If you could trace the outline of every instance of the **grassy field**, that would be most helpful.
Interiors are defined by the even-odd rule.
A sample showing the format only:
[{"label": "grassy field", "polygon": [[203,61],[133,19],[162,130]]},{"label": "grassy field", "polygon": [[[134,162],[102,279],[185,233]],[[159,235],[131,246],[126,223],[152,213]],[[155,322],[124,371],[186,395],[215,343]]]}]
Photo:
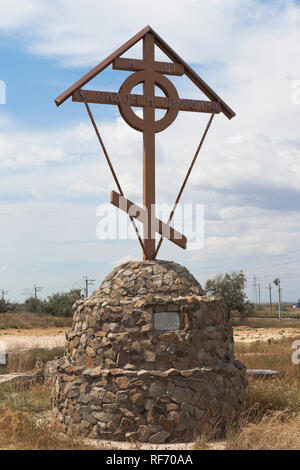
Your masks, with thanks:
[{"label": "grassy field", "polygon": [[57,317],[45,315],[39,315],[31,313],[0,313],[0,330],[13,329],[30,329],[39,328],[44,329],[52,327],[70,327],[72,324],[72,317]]},{"label": "grassy field", "polygon": [[[254,316],[271,316],[277,318],[278,318],[278,306],[277,304],[273,304],[272,308],[272,312],[271,314],[271,309],[269,304],[255,304],[255,311]],[[292,308],[290,304],[283,303],[281,311],[282,309],[281,315],[282,313],[282,318],[287,317],[300,317],[300,308]]]},{"label": "grassy field", "polygon": [[[269,345],[265,342],[245,344],[237,343],[235,348],[236,358],[240,360],[250,369],[273,369],[281,371],[277,378],[263,380],[250,377],[246,403],[237,421],[228,426],[225,438],[221,445],[221,449],[234,450],[261,450],[300,449],[300,365],[293,364],[291,358],[292,351],[291,340],[284,339],[280,341],[274,342]],[[211,449],[208,438],[201,435],[195,443],[195,449]]]},{"label": "grassy field", "polygon": [[236,355],[248,368],[275,369],[280,371],[280,377],[267,380],[256,380],[252,378],[249,382],[248,397],[246,405],[240,416],[240,423],[228,430],[226,446],[227,449],[300,449],[300,365],[293,364],[291,358],[292,351],[291,340],[283,340],[270,345],[253,343],[249,344],[238,344],[236,348]]},{"label": "grassy field", "polygon": [[277,328],[275,329],[284,328],[300,328],[300,320],[286,320],[282,319],[280,322],[276,319],[270,318],[271,319],[259,318],[256,317],[250,318],[249,317],[244,319],[236,318],[231,318],[231,322],[232,326],[247,326],[251,328]]},{"label": "grassy field", "polygon": [[49,388],[42,385],[34,385],[28,390],[24,390],[20,391],[12,386],[6,386],[2,385],[0,388],[0,449],[11,449],[16,450],[21,449],[25,450],[29,449],[34,450],[53,450],[92,449],[93,447],[84,443],[82,439],[74,436],[61,436],[52,426],[49,418],[50,400],[50,392]]},{"label": "grassy field", "polygon": [[8,355],[8,361],[6,366],[4,369],[0,369],[0,374],[4,374],[21,373],[31,371],[34,369],[37,360],[44,362],[46,362],[62,356],[64,355],[64,348],[54,348],[50,350],[43,348],[34,348],[25,351],[16,349]]}]

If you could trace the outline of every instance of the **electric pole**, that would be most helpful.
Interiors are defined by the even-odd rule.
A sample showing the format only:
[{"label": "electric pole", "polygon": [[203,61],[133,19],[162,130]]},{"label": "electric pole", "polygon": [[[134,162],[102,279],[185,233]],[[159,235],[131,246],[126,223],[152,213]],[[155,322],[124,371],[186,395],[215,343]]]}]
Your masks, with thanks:
[{"label": "electric pole", "polygon": [[258,294],[259,298],[258,296],[259,300],[259,306],[261,304],[260,289],[260,282],[258,285]]},{"label": "electric pole", "polygon": [[257,288],[256,281],[256,276],[254,276],[253,279],[253,300],[256,305],[257,301],[257,293],[256,286]]},{"label": "electric pole", "polygon": [[10,291],[6,291],[3,289],[2,288],[1,293],[2,300],[5,300],[5,295]]},{"label": "electric pole", "polygon": [[281,320],[282,313],[281,310],[281,293],[280,282],[280,278],[274,278],[276,279],[272,282],[278,287],[278,317],[279,323]]},{"label": "electric pole", "polygon": [[85,297],[88,298],[88,287],[89,285],[93,285],[95,281],[95,279],[88,279],[88,277],[86,276],[84,276],[85,288]]},{"label": "electric pole", "polygon": [[34,287],[34,298],[37,299],[37,292],[41,291],[43,288],[44,287],[40,287],[36,286],[36,284],[32,287]]},{"label": "electric pole", "polygon": [[269,285],[267,289],[269,290],[270,304],[270,316],[272,316],[272,296],[271,291],[272,287],[270,282]]}]

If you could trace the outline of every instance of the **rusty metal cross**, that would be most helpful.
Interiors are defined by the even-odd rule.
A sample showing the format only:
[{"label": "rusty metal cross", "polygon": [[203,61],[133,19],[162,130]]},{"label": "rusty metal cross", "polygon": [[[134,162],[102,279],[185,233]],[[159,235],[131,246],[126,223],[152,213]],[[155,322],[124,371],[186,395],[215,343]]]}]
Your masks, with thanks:
[{"label": "rusty metal cross", "polygon": [[[235,114],[175,52],[148,26],[120,48],[67,90],[55,100],[58,106],[71,95],[73,101],[84,102],[120,193],[112,191],[110,201],[114,205],[127,213],[134,226],[143,250],[144,259],[155,259],[164,237],[182,248],[186,248],[187,241],[185,236],[178,232],[169,225],[189,176],[215,114],[223,112],[230,120]],[[209,120],[187,173],[167,222],[166,224],[155,217],[155,134],[162,131],[172,124],[180,111],[202,112],[211,114]],[[143,208],[136,205],[124,197],[124,195],[89,107],[89,103],[96,103],[117,105],[124,120],[133,128],[143,133]],[[111,63],[114,70],[134,71],[123,83],[118,93],[86,90],[81,87]],[[211,101],[180,99],[174,84],[164,75],[182,75],[185,74],[209,97]],[[143,60],[124,58],[119,56],[141,39],[143,40]],[[170,58],[173,62],[161,62],[155,61],[155,44]],[[143,241],[142,241],[135,223],[135,218],[143,223]],[[166,113],[161,119],[155,120],[155,109],[165,109]],[[143,95],[133,94],[132,88],[143,83]],[[143,117],[141,118],[133,111],[132,107],[143,107]],[[155,96],[155,87],[159,87],[165,96]],[[159,233],[161,237],[156,247],[155,233]]]}]

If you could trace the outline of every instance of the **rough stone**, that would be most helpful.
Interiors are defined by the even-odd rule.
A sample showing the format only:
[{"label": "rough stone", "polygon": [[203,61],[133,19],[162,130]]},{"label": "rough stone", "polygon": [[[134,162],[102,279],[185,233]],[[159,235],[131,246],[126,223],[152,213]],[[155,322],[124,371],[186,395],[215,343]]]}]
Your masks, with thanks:
[{"label": "rough stone", "polygon": [[159,424],[167,431],[171,433],[173,433],[172,432],[174,428],[174,423],[170,420],[166,418],[162,415],[161,415],[159,419]]},{"label": "rough stone", "polygon": [[170,435],[170,433],[166,431],[161,431],[155,434],[150,437],[150,443],[157,444],[161,444],[165,443],[167,439]]},{"label": "rough stone", "polygon": [[115,381],[119,388],[123,389],[127,389],[130,383],[130,379],[127,377],[117,377]]},{"label": "rough stone", "polygon": [[[226,429],[226,423],[236,417],[244,402],[247,383],[245,366],[234,358],[232,329],[226,318],[222,301],[204,296],[200,285],[187,269],[175,263],[166,261],[127,262],[114,269],[91,298],[78,301],[74,305],[73,327],[67,335],[66,357],[60,359],[55,366],[52,398],[54,419],[66,433],[78,433],[90,438],[138,441],[159,444],[166,442],[185,442],[200,434],[221,433]],[[163,321],[161,325],[162,330],[155,330],[155,315],[161,315],[173,321]],[[172,315],[177,318],[179,323],[174,322]]]}]

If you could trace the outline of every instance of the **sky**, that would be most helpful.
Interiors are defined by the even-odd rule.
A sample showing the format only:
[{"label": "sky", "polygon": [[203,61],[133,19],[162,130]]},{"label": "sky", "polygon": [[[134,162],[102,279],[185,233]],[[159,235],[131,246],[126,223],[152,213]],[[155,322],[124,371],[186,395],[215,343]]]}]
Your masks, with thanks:
[{"label": "sky", "polygon": [[[0,290],[8,291],[6,297],[13,301],[23,301],[31,292],[34,284],[43,288],[38,294],[44,298],[55,292],[62,292],[82,284],[84,275],[94,280],[95,289],[113,268],[122,262],[141,258],[141,250],[137,240],[99,239],[96,230],[100,219],[98,206],[109,203],[109,192],[116,188],[83,105],[69,100],[57,109],[53,99],[131,37],[148,24],[209,84],[237,114],[231,121],[222,114],[216,116],[183,195],[182,203],[204,205],[204,241],[203,248],[183,251],[165,239],[158,257],[184,264],[201,283],[219,273],[243,269],[247,276],[247,294],[254,301],[253,276],[260,287],[262,301],[268,301],[268,284],[280,276],[284,301],[296,301],[300,296],[300,51],[300,2],[285,0],[172,0],[145,2],[133,0],[75,0],[0,0],[0,233]],[[173,203],[206,124],[208,115],[183,111],[167,130],[156,135],[156,197],[158,203]],[[123,121],[116,106],[90,105],[127,198],[137,203],[142,200],[142,136]],[[85,88],[117,92],[128,73],[114,70],[109,67]],[[170,77],[182,98],[204,99],[203,94],[185,77]],[[137,45],[123,56],[140,58],[141,46]],[[157,50],[156,60],[166,60]],[[278,298],[273,284],[273,300]]]}]

